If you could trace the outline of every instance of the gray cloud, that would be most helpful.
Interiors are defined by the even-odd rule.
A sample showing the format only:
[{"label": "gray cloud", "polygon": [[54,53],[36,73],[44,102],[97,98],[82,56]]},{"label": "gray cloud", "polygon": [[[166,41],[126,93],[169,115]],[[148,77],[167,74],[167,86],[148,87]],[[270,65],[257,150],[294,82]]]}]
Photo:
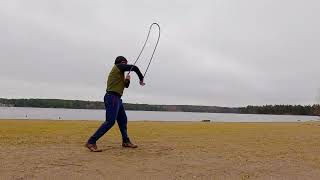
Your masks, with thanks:
[{"label": "gray cloud", "polygon": [[[104,94],[106,77],[116,56],[123,55],[133,62],[138,54],[146,35],[148,26],[153,22],[159,22],[162,29],[159,47],[146,78],[147,87],[140,87],[135,76],[130,88],[126,90],[124,98],[126,102],[160,104],[198,104],[205,105],[238,106],[253,104],[314,104],[319,91],[320,64],[319,57],[320,32],[319,13],[320,2],[314,0],[304,1],[275,0],[261,1],[246,0],[242,1],[231,0],[225,1],[86,1],[73,0],[67,1],[29,0],[0,1],[0,68],[0,97],[29,97],[101,100]],[[150,42],[138,65],[143,72],[154,43]],[[150,38],[156,39],[156,30]]]}]

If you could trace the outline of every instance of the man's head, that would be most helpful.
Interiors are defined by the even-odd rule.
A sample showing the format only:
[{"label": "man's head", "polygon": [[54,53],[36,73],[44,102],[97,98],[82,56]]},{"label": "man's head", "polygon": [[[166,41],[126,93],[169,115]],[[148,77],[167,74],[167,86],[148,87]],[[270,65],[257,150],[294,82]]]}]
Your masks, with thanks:
[{"label": "man's head", "polygon": [[127,64],[127,59],[126,58],[122,56],[118,56],[115,61],[115,64]]}]

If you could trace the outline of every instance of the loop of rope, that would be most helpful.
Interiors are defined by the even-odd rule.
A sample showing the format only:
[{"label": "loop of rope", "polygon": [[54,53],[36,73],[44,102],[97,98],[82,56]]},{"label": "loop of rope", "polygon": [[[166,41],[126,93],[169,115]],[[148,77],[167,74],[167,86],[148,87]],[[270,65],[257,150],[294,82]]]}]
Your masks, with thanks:
[{"label": "loop of rope", "polygon": [[148,70],[152,60],[157,47],[159,42],[160,36],[160,25],[157,23],[152,23],[149,28],[149,30],[147,36],[147,37],[141,50],[138,56],[134,62],[133,65],[128,73],[128,76],[132,70],[133,67],[139,59],[142,53],[143,52],[147,42],[149,38],[150,33],[152,28],[152,26],[156,25],[158,28],[158,36],[157,41],[152,54],[151,56],[147,67],[146,70],[143,75],[145,77],[146,74]]}]

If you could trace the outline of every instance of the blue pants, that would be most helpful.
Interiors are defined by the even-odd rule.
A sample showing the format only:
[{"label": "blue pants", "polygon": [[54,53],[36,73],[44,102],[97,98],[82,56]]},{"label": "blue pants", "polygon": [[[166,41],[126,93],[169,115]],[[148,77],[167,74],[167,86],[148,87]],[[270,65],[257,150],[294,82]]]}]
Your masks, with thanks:
[{"label": "blue pants", "polygon": [[106,93],[104,97],[104,101],[106,112],[106,120],[97,130],[93,135],[89,138],[88,143],[93,144],[95,144],[97,140],[105,134],[108,130],[112,128],[115,123],[116,119],[121,133],[123,142],[125,142],[129,141],[128,135],[127,132],[127,118],[124,107],[122,103],[122,99],[119,97],[115,95]]}]

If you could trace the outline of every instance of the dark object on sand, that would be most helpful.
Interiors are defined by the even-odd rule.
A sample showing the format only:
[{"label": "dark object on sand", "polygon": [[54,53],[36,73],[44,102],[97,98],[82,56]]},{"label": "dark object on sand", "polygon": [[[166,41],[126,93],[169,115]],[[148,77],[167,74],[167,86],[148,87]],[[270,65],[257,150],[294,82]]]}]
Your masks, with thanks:
[{"label": "dark object on sand", "polygon": [[211,122],[211,120],[202,120],[202,122]]}]

